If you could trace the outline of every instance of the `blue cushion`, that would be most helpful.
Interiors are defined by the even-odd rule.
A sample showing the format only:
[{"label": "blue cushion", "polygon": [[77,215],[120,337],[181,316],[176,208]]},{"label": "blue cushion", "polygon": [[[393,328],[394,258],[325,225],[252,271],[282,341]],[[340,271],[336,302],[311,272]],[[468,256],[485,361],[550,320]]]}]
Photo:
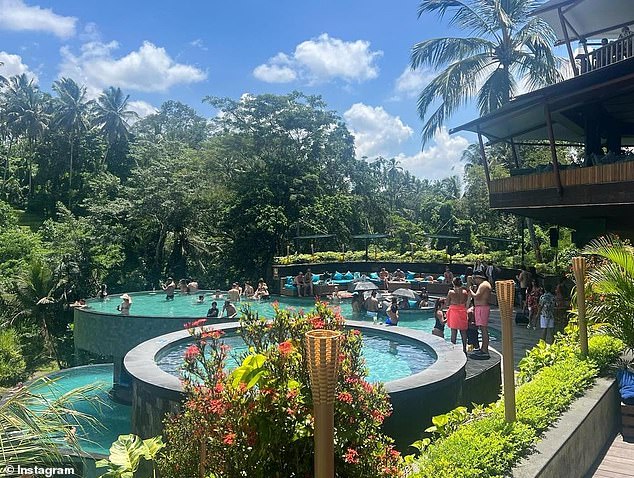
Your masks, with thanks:
[{"label": "blue cushion", "polygon": [[349,271],[343,275],[343,279],[348,280],[353,280],[354,278],[354,274]]},{"label": "blue cushion", "polygon": [[291,290],[295,290],[298,288],[295,285],[291,284],[285,284],[284,287],[284,289]]},{"label": "blue cushion", "polygon": [[332,278],[335,281],[339,281],[343,279],[343,274],[339,272],[335,272],[335,273]]},{"label": "blue cushion", "polygon": [[312,278],[312,282],[315,283],[319,282],[320,279],[320,275],[317,274],[313,274]]},{"label": "blue cushion", "polygon": [[617,377],[619,384],[619,388],[622,400],[625,404],[630,405],[634,405],[634,373],[627,370],[619,370],[617,373]]},{"label": "blue cushion", "polygon": [[407,280],[414,280],[415,278],[415,273],[410,271],[408,271],[406,277]]},{"label": "blue cushion", "polygon": [[466,275],[465,274],[461,274],[463,275],[460,275],[460,278],[463,283],[465,283],[466,279]]},{"label": "blue cushion", "polygon": [[374,272],[372,272],[369,277],[370,279],[374,279],[376,280],[380,279],[378,273]]},{"label": "blue cushion", "polygon": [[287,276],[286,280],[286,284],[289,285],[293,285],[294,281],[294,280],[293,276]]},{"label": "blue cushion", "polygon": [[438,276],[437,280],[443,282],[445,280],[444,276],[440,275],[442,276]]}]

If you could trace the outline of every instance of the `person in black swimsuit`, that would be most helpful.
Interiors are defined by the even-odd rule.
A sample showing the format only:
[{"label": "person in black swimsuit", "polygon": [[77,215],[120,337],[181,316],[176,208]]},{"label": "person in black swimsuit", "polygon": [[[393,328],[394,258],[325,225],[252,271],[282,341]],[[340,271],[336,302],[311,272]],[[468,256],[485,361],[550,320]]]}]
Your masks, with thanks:
[{"label": "person in black swimsuit", "polygon": [[434,312],[435,320],[435,324],[431,334],[444,338],[444,332],[446,320],[445,315],[442,309],[445,303],[444,299],[436,299]]}]

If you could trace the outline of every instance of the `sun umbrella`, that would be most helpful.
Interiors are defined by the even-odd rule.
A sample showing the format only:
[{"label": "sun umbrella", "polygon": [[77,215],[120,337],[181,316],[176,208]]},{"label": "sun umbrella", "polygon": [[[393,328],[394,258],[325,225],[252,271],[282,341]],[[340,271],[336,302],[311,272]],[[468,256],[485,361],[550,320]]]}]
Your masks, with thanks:
[{"label": "sun umbrella", "polygon": [[393,296],[405,298],[410,299],[416,299],[417,297],[415,293],[415,292],[410,289],[402,288],[400,288],[395,290],[392,294]]},{"label": "sun umbrella", "polygon": [[351,289],[349,289],[353,292],[360,292],[365,291],[378,290],[378,286],[375,284],[371,282],[367,281],[358,281],[360,282],[352,283],[351,285]]}]

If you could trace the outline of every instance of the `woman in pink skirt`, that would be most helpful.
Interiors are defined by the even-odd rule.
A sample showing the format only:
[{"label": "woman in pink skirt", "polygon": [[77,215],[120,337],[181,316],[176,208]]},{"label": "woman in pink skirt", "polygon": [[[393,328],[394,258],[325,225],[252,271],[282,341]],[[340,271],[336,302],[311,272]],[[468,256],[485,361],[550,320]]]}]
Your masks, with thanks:
[{"label": "woman in pink skirt", "polygon": [[460,332],[463,350],[466,354],[466,345],[467,339],[466,334],[468,327],[468,322],[466,306],[469,295],[468,292],[462,285],[461,279],[458,277],[453,278],[453,290],[449,290],[446,302],[448,306],[447,317],[447,324],[451,330],[451,342],[456,345],[458,330]]}]

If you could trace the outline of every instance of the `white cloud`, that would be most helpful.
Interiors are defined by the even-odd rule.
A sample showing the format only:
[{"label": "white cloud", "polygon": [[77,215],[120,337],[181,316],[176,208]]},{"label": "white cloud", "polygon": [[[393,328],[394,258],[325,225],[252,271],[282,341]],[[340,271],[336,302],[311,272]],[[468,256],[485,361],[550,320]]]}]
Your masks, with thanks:
[{"label": "white cloud", "polygon": [[291,56],[280,52],[265,63],[256,67],[253,72],[254,76],[262,81],[271,82],[289,82],[299,79],[312,84],[327,82],[340,78],[346,82],[363,82],[377,77],[379,72],[376,60],[384,53],[380,51],[371,51],[369,41],[359,40],[347,42],[324,33],[317,37],[298,44]]},{"label": "white cloud", "polygon": [[16,31],[39,31],[51,33],[61,38],[67,38],[74,35],[77,18],[68,16],[63,16],[55,13],[50,9],[45,9],[38,6],[30,6],[25,4],[23,0],[0,0],[0,29]]},{"label": "white cloud", "polygon": [[401,162],[401,166],[406,169],[419,178],[440,179],[451,176],[457,175],[462,177],[464,166],[461,161],[462,153],[469,146],[469,141],[465,138],[459,135],[450,136],[446,128],[443,127],[437,131],[434,140],[435,144],[416,154],[411,156],[403,154],[397,155],[397,159]]},{"label": "white cloud", "polygon": [[76,56],[67,46],[61,49],[62,60],[59,76],[68,76],[87,85],[90,93],[94,96],[95,92],[111,86],[115,86],[128,90],[151,92],[165,92],[174,85],[194,83],[204,80],[208,76],[205,72],[193,66],[175,62],[164,49],[146,41],[139,49],[119,58],[113,57],[113,51],[119,47],[117,42],[104,43],[96,41],[83,44],[80,53]]},{"label": "white cloud", "polygon": [[34,78],[37,83],[37,78],[36,74],[29,70],[28,66],[22,62],[22,58],[20,55],[12,54],[2,51],[0,51],[0,62],[4,64],[0,68],[0,74],[6,78],[24,73],[30,78]]},{"label": "white cloud", "polygon": [[435,75],[431,70],[423,69],[412,70],[410,67],[406,67],[399,77],[396,79],[394,88],[397,100],[403,97],[408,98],[417,97],[424,87],[428,85]]},{"label": "white cloud", "polygon": [[366,155],[369,159],[378,156],[393,156],[403,142],[409,139],[413,133],[412,128],[402,122],[398,116],[392,116],[380,106],[374,107],[359,103],[355,103],[345,112],[343,116],[355,139],[356,154],[360,158]]},{"label": "white cloud", "polygon": [[158,108],[155,107],[149,103],[141,100],[136,100],[128,102],[129,109],[137,113],[140,119],[144,118],[150,115],[158,112]]},{"label": "white cloud", "polygon": [[208,51],[208,49],[201,38],[198,38],[194,40],[190,42],[189,41],[189,45],[195,48],[198,48],[204,51]]},{"label": "white cloud", "polygon": [[294,68],[292,61],[285,53],[278,53],[275,57],[271,58],[267,63],[258,66],[252,71],[255,77],[263,81],[270,83],[285,83],[293,81],[297,78],[298,74]]}]

